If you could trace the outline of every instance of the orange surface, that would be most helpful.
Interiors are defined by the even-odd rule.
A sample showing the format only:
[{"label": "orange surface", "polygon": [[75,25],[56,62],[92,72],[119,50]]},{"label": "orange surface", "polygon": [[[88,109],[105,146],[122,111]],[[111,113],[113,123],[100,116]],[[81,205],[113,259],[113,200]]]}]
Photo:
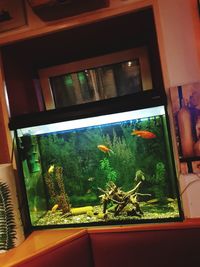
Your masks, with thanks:
[{"label": "orange surface", "polygon": [[200,228],[200,218],[195,219],[188,219],[182,222],[176,222],[152,224],[142,224],[126,226],[113,226],[97,227],[93,227],[86,229],[58,229],[38,230],[31,233],[29,237],[18,247],[10,250],[6,253],[0,254],[0,267],[7,267],[14,266],[24,260],[44,252],[46,250],[56,247],[80,237],[88,233],[117,232],[140,231],[149,231],[177,229],[196,228]]},{"label": "orange surface", "polygon": [[35,255],[41,253],[46,250],[60,245],[63,243],[70,242],[70,241],[79,237],[87,233],[87,231],[86,230],[78,229],[50,229],[48,230],[42,230],[34,231],[22,244],[15,248],[10,250],[7,252],[0,254],[0,266],[3,267],[13,266],[21,261],[34,256]]},{"label": "orange surface", "polygon": [[183,221],[179,222],[175,222],[157,223],[153,223],[129,225],[118,226],[108,227],[92,227],[87,230],[88,233],[91,234],[89,233],[116,232],[143,231],[154,231],[161,230],[180,229],[184,229],[200,228],[200,218],[196,218],[194,219],[187,219]]}]

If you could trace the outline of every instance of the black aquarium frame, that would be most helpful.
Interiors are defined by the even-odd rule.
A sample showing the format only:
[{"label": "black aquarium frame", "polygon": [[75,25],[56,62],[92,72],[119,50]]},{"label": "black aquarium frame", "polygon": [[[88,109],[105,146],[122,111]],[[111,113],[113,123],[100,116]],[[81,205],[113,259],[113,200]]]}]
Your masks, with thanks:
[{"label": "black aquarium frame", "polygon": [[63,121],[72,120],[90,117],[103,115],[116,113],[125,111],[134,110],[152,107],[160,105],[167,105],[166,95],[158,95],[158,93],[153,90],[148,90],[150,91],[141,92],[112,98],[101,100],[65,107],[44,111],[25,114],[20,115],[11,117],[9,121],[9,130],[15,130],[21,128],[36,126],[46,124],[54,123]]},{"label": "black aquarium frame", "polygon": [[[15,132],[15,147],[17,166],[19,178],[19,186],[21,202],[20,208],[25,234],[29,234],[32,230],[40,229],[63,228],[101,226],[116,226],[152,223],[159,223],[183,221],[184,217],[178,186],[178,180],[176,179],[173,184],[177,195],[178,206],[179,210],[179,218],[142,219],[140,218],[133,221],[128,220],[124,220],[123,224],[116,221],[104,222],[97,222],[74,224],[62,224],[34,226],[31,222],[25,183],[21,161],[19,159],[19,149],[20,145],[18,142],[17,133],[17,129],[22,128],[36,126],[64,121],[73,120],[103,115],[116,113],[135,110],[159,106],[163,105],[165,109],[167,128],[169,131],[169,120],[167,110],[167,101],[165,95],[161,96],[155,95],[153,91],[146,92],[118,97],[106,100],[102,100],[68,107],[29,114],[25,114],[11,118],[9,122],[9,128]],[[170,154],[172,162],[174,177],[177,177],[173,152],[172,140],[169,133],[169,138]]]}]

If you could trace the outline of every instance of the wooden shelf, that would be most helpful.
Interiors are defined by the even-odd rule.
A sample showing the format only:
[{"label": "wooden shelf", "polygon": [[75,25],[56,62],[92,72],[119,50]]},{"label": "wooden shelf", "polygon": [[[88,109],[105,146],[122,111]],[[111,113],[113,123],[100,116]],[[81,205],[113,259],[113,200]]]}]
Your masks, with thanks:
[{"label": "wooden shelf", "polygon": [[116,0],[110,0],[109,6],[101,9],[89,12],[84,13],[79,15],[57,20],[50,22],[45,22],[40,19],[33,11],[30,6],[26,2],[27,21],[27,25],[17,29],[6,32],[0,34],[0,45],[4,45],[15,42],[20,40],[29,39],[34,37],[41,36],[51,33],[84,25],[106,19],[107,18],[136,11],[137,10],[142,9],[149,6],[153,6],[154,0],[146,0],[140,1],[130,0],[126,1]]},{"label": "wooden shelf", "polygon": [[178,222],[156,223],[141,224],[135,225],[126,226],[106,227],[102,227],[96,228],[94,227],[87,230],[88,234],[92,233],[119,232],[129,232],[146,231],[150,231],[169,230],[184,229],[199,228],[200,226],[200,218],[196,218],[194,219],[187,219],[182,222]]},{"label": "wooden shelf", "polygon": [[71,241],[84,235],[88,232],[87,231],[82,229],[53,229],[49,230],[40,230],[32,232],[28,237],[21,245],[2,254],[0,254],[0,266],[9,267],[7,266],[12,266],[24,260],[32,257],[52,248],[55,248],[63,243],[71,242]]}]

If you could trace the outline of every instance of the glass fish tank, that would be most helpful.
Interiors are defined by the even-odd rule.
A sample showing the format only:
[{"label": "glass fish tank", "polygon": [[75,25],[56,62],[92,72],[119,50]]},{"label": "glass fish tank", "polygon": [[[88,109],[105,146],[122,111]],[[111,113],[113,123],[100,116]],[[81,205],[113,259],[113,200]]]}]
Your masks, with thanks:
[{"label": "glass fish tank", "polygon": [[113,113],[84,116],[68,119],[61,119],[57,122],[37,124],[25,127],[26,123],[15,128],[19,160],[22,172],[28,205],[30,219],[32,227],[65,227],[101,225],[118,225],[155,222],[178,221],[182,219],[182,215],[180,202],[169,133],[166,109],[164,104],[152,107],[134,110],[130,109]]}]

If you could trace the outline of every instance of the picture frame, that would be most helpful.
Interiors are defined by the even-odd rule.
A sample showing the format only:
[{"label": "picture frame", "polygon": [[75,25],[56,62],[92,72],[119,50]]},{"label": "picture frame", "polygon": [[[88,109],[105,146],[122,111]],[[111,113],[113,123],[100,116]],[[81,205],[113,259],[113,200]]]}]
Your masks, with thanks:
[{"label": "picture frame", "polygon": [[[96,57],[73,62],[65,64],[58,65],[38,70],[39,77],[45,106],[47,110],[57,108],[55,101],[54,94],[51,84],[52,79],[56,77],[63,76],[69,74],[76,75],[81,72],[83,73],[86,72],[90,79],[88,79],[89,87],[87,94],[87,95],[91,93],[89,91],[92,86],[93,93],[92,91],[93,99],[88,100],[86,96],[81,92],[88,86],[76,86],[74,94],[75,98],[79,98],[77,102],[80,104],[87,102],[91,102],[108,98],[116,97],[127,94],[123,92],[119,94],[116,91],[116,86],[113,84],[116,82],[113,77],[116,76],[116,73],[113,74],[112,66],[115,66],[115,64],[119,64],[123,65],[122,68],[124,68],[124,62],[127,66],[131,61],[134,66],[135,70],[132,69],[133,76],[137,76],[136,78],[136,82],[140,83],[141,91],[152,90],[152,80],[150,68],[150,64],[148,56],[148,49],[144,46],[122,51]],[[96,72],[106,72],[106,81],[104,76],[103,81]],[[104,87],[106,83],[107,91],[102,98],[103,85]],[[76,85],[81,83],[75,76],[75,80]],[[130,76],[130,68],[127,72],[127,76]],[[139,90],[137,88],[133,90],[136,92]],[[101,84],[99,87],[99,79]],[[72,103],[72,105],[77,104],[77,103]],[[83,96],[80,98],[81,93]],[[123,83],[123,80],[119,82]],[[60,84],[60,81],[56,82]],[[70,95],[72,90],[70,89]]]},{"label": "picture frame", "polygon": [[200,173],[200,82],[195,82],[197,83],[187,84],[170,88],[170,93],[175,130],[176,138],[177,142],[178,154],[180,162],[180,170],[182,174],[193,173]]},{"label": "picture frame", "polygon": [[1,0],[0,3],[0,31],[1,33],[9,31],[15,29],[19,28],[27,24],[26,14],[25,9],[25,5],[24,0],[14,0],[16,1],[10,0]]}]

